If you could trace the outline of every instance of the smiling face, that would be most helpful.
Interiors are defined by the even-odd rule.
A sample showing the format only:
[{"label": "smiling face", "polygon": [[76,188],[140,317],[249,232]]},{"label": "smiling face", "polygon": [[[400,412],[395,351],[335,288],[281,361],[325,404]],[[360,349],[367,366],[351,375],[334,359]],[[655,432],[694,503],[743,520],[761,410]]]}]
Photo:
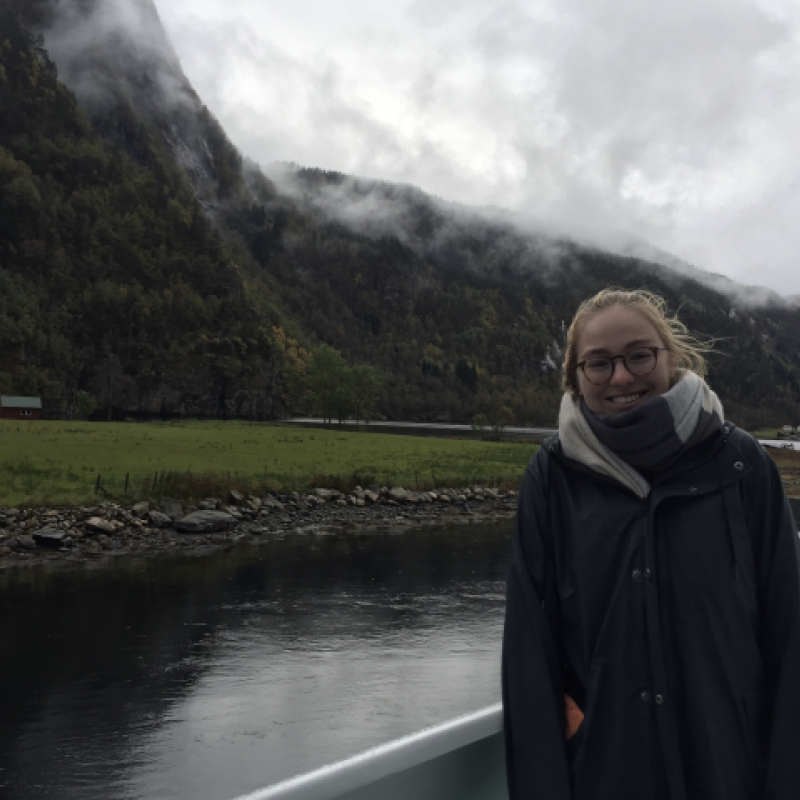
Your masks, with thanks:
[{"label": "smiling face", "polygon": [[[588,356],[621,356],[636,347],[665,347],[653,325],[641,314],[630,307],[615,305],[596,313],[586,321],[577,341],[578,363],[583,362]],[[670,389],[673,370],[669,353],[662,351],[658,355],[655,369],[649,375],[637,376],[630,374],[620,358],[616,361],[613,376],[605,384],[595,385],[588,381],[581,370],[577,371],[579,391],[590,410],[597,414],[606,415],[632,409],[649,399],[663,394]]]}]

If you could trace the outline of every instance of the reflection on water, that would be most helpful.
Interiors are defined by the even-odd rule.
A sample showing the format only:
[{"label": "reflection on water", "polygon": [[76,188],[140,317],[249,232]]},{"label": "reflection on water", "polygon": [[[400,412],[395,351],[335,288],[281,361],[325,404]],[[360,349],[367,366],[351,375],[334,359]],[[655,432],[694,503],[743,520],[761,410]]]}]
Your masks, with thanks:
[{"label": "reflection on water", "polygon": [[48,798],[76,800],[168,799],[224,800],[356,753],[368,747],[499,701],[499,656],[510,525],[429,529],[355,536],[292,536],[217,556],[128,562],[92,571],[66,570],[4,576],[0,581],[0,792],[5,800]]}]

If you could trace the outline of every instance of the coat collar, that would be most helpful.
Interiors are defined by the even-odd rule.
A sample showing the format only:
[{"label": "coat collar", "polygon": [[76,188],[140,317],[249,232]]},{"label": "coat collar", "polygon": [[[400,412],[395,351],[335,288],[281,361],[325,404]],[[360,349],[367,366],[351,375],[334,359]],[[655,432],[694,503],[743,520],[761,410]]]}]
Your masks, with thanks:
[{"label": "coat collar", "polygon": [[[730,436],[737,427],[727,421],[721,430],[690,450],[677,462],[656,478],[651,491],[660,500],[670,496],[694,496],[716,491],[741,479],[752,472],[753,467]],[[556,435],[544,441],[542,446],[560,463],[571,471],[586,475],[597,481],[626,490],[640,499],[644,498],[628,486],[608,475],[602,474],[565,454],[560,440],[560,436]]]}]

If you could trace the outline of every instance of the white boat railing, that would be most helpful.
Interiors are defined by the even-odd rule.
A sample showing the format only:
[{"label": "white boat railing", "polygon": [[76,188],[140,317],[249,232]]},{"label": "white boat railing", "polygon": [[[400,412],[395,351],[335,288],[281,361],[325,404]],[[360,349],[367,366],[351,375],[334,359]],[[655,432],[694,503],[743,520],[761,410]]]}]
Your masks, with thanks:
[{"label": "white boat railing", "polygon": [[435,798],[439,800],[506,800],[501,704],[497,704],[368,750],[362,754],[237,798],[235,800],[332,800],[336,798],[351,800],[393,800],[397,798]]}]

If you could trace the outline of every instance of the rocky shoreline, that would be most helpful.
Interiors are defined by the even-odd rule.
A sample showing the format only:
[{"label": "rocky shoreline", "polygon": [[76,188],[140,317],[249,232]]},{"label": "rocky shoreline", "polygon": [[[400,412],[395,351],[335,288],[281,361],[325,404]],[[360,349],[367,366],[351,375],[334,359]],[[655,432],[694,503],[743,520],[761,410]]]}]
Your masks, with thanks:
[{"label": "rocky shoreline", "polygon": [[0,571],[24,567],[95,562],[123,557],[176,553],[201,555],[234,546],[237,542],[256,542],[291,533],[319,534],[357,532],[364,529],[427,524],[438,525],[493,521],[512,517],[516,509],[517,493],[478,486],[422,492],[400,488],[357,487],[350,494],[319,487],[306,494],[268,494],[262,497],[246,496],[232,490],[226,501],[211,497],[196,505],[183,506],[178,502],[138,503],[130,507],[108,502],[81,508],[0,508]]}]

